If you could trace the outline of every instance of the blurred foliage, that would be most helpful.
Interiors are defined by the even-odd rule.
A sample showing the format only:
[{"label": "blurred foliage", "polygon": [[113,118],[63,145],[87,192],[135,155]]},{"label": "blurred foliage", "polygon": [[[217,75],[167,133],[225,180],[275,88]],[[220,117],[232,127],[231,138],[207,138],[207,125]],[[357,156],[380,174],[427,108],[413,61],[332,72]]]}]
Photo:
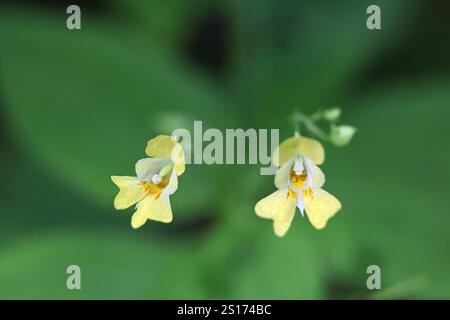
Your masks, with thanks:
[{"label": "blurred foliage", "polygon": [[[450,53],[448,42],[421,39],[436,47],[422,46],[395,60],[404,70],[385,62],[416,40],[413,34],[427,12],[420,1],[381,1],[383,31],[374,33],[365,28],[367,1],[235,1],[192,1],[148,2],[136,1],[114,1],[104,7],[82,9],[82,31],[70,32],[66,29],[64,6],[0,5],[1,146],[0,222],[0,298],[126,298],[149,299],[180,298],[293,298],[413,298],[450,297],[449,221],[447,205],[450,151],[445,142],[450,120],[449,64],[425,67],[414,76],[416,61],[441,51]],[[260,176],[258,166],[189,166],[180,180],[180,189],[172,198],[175,221],[170,225],[151,223],[136,231],[129,226],[132,209],[118,214],[111,206],[116,190],[109,177],[113,175],[132,175],[135,161],[144,156],[146,140],[159,133],[169,133],[177,127],[191,127],[193,120],[202,120],[205,128],[281,128],[282,138],[292,134],[287,118],[295,106],[307,111],[340,104],[345,122],[358,127],[358,133],[349,147],[338,149],[327,145],[327,160],[323,168],[328,177],[325,187],[343,201],[343,209],[321,233],[312,228],[306,218],[297,215],[287,236],[280,240],[273,235],[270,222],[258,219],[252,209],[257,200],[274,190],[272,177]],[[382,290],[374,295],[366,289],[366,267],[372,263],[382,267]],[[65,286],[67,265],[78,264],[82,271],[82,291],[68,291]],[[422,26],[432,32],[434,24]],[[440,5],[430,1],[429,8]]]}]

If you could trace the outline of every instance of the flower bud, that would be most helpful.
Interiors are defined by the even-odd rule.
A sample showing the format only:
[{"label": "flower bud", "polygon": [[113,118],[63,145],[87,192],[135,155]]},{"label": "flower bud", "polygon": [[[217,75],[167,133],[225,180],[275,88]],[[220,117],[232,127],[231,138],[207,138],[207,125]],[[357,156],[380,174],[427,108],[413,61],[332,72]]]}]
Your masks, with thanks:
[{"label": "flower bud", "polygon": [[331,122],[336,121],[338,120],[341,114],[341,109],[336,107],[337,108],[328,109],[323,111],[323,118],[326,120]]},{"label": "flower bud", "polygon": [[356,132],[356,128],[346,125],[342,125],[340,126],[332,126],[331,128],[330,135],[329,137],[331,142],[337,146],[343,146],[349,143],[353,137]]}]

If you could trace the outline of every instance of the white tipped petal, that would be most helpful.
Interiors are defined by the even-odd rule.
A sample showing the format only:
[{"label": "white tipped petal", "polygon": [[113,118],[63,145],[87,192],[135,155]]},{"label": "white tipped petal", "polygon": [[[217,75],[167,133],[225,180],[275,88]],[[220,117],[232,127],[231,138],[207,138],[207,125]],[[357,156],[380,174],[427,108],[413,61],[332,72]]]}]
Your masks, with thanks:
[{"label": "white tipped petal", "polygon": [[274,181],[275,185],[278,189],[286,187],[289,182],[291,170],[293,165],[293,160],[291,160],[282,165],[276,172]]},{"label": "white tipped petal", "polygon": [[324,185],[325,181],[325,176],[322,170],[310,160],[308,158],[304,157],[305,165],[306,163],[307,172],[309,180],[312,185],[311,187],[316,188],[320,188]]},{"label": "white tipped petal", "polygon": [[168,163],[168,160],[156,158],[146,158],[138,161],[135,166],[136,174],[139,179],[143,180],[147,180],[147,179],[152,177],[154,174],[158,173],[160,169],[164,166],[164,164]]}]

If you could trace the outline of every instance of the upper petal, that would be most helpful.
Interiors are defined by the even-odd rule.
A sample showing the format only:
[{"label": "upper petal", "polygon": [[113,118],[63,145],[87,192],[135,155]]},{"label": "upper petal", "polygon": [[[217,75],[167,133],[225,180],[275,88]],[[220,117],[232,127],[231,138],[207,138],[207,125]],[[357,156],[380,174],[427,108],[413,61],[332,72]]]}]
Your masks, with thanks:
[{"label": "upper petal", "polygon": [[138,202],[146,196],[145,190],[140,186],[140,181],[137,177],[119,176],[112,176],[111,178],[114,183],[118,186],[120,190],[114,200],[114,207],[119,210],[128,208]]},{"label": "upper petal", "polygon": [[275,166],[282,166],[282,165],[296,156],[300,155],[304,155],[310,159],[316,164],[323,164],[325,157],[324,149],[321,143],[315,139],[307,138],[300,136],[295,136],[287,139],[282,142],[275,150],[272,156],[272,161]]},{"label": "upper petal", "polygon": [[295,136],[289,138],[285,140],[277,147],[273,153],[272,158],[272,163],[276,166],[281,166],[292,159],[296,156],[299,155],[300,149],[299,150],[300,144],[300,136]]},{"label": "upper petal", "polygon": [[296,203],[295,199],[288,196],[288,188],[284,188],[286,189],[276,191],[258,202],[255,207],[255,211],[257,215],[263,218],[273,219],[273,226],[275,234],[280,237],[284,236],[288,230],[292,222],[295,213]]},{"label": "upper petal", "polygon": [[301,154],[312,160],[315,164],[319,165],[323,164],[323,163],[325,159],[325,153],[324,149],[322,145],[319,141],[310,138],[300,137],[300,146],[299,144],[300,154]]},{"label": "upper petal", "polygon": [[171,154],[172,149],[176,143],[171,136],[163,135],[158,135],[158,136],[148,141],[146,151],[145,151],[147,155],[151,157],[164,158],[169,157]]},{"label": "upper petal", "polygon": [[341,208],[341,202],[332,195],[326,191],[322,189],[313,189],[312,194],[313,195],[303,196],[304,206],[309,219],[312,225],[317,229],[323,229],[326,225],[328,220],[336,214]]}]

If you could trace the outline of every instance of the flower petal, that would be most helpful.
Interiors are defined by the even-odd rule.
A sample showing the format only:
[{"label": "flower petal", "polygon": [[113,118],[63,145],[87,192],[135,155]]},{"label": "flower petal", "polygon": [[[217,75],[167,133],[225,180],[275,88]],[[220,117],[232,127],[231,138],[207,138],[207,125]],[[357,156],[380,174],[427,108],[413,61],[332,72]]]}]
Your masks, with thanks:
[{"label": "flower petal", "polygon": [[141,201],[141,202],[138,207],[138,208],[134,214],[133,215],[131,221],[131,226],[135,229],[139,228],[140,227],[145,224],[147,220],[147,216],[145,211],[142,209],[144,209],[141,204],[147,199],[151,198],[150,196]]},{"label": "flower petal", "polygon": [[324,149],[322,145],[319,141],[310,138],[300,137],[300,144],[299,149],[300,149],[299,153],[308,158],[313,162],[318,165],[323,164],[325,159],[325,153]]},{"label": "flower petal", "polygon": [[153,205],[153,209],[148,216],[149,219],[166,223],[168,223],[172,222],[173,218],[169,196],[163,195],[162,194],[159,198],[154,201]]},{"label": "flower petal", "polygon": [[277,236],[282,237],[286,234],[292,222],[295,213],[296,203],[295,199],[288,196],[288,188],[282,190],[278,190],[258,202],[255,207],[255,211],[258,216],[263,218],[272,219],[274,231]]},{"label": "flower petal", "polygon": [[173,140],[171,136],[163,135],[158,135],[158,136],[148,141],[146,150],[146,154],[150,157],[165,158],[170,156],[172,149],[174,146],[176,142]]},{"label": "flower petal", "polygon": [[181,144],[180,143],[176,143],[174,147],[172,148],[171,153],[171,159],[174,164],[175,171],[178,176],[179,176],[184,173],[185,169],[185,155]]},{"label": "flower petal", "polygon": [[275,150],[272,156],[272,161],[275,166],[281,166],[288,161],[294,157],[298,155],[303,155],[311,159],[314,163],[319,165],[323,163],[325,158],[324,148],[320,142],[314,139],[299,136],[295,136],[287,139],[282,142]]},{"label": "flower petal", "polygon": [[301,141],[299,136],[295,136],[289,138],[285,140],[277,147],[273,153],[272,158],[272,163],[276,166],[281,166],[299,154],[300,141]]},{"label": "flower petal", "polygon": [[114,200],[114,205],[115,209],[120,210],[128,208],[138,202],[146,196],[145,190],[140,186],[140,181],[137,177],[119,176],[112,176],[111,178],[114,183],[118,186],[120,190]]},{"label": "flower petal", "polygon": [[312,187],[315,188],[320,188],[324,185],[325,181],[325,176],[321,169],[310,160],[308,158],[304,157],[304,162],[305,162],[308,173],[308,178],[310,175],[311,179]]},{"label": "flower petal", "polygon": [[168,163],[168,160],[164,159],[154,158],[145,158],[138,161],[135,166],[136,173],[137,177],[141,180],[146,180],[150,177],[159,172],[160,169],[167,163]]},{"label": "flower petal", "polygon": [[147,197],[139,203],[138,211],[142,211],[146,218],[147,219],[166,223],[170,223],[173,219],[172,212],[168,195],[161,194],[157,199],[151,196]]},{"label": "flower petal", "polygon": [[286,187],[286,186],[289,182],[291,172],[294,160],[293,158],[292,160],[287,162],[284,164],[276,171],[275,176],[274,182],[276,187],[279,189]]},{"label": "flower petal", "polygon": [[176,173],[175,170],[173,170],[170,177],[169,182],[164,191],[165,194],[172,195],[177,190],[178,186],[178,178]]},{"label": "flower petal", "polygon": [[304,195],[303,197],[305,210],[312,225],[317,229],[323,229],[326,225],[328,220],[336,214],[341,208],[341,202],[332,195],[326,191],[322,189],[313,189],[312,195]]}]

